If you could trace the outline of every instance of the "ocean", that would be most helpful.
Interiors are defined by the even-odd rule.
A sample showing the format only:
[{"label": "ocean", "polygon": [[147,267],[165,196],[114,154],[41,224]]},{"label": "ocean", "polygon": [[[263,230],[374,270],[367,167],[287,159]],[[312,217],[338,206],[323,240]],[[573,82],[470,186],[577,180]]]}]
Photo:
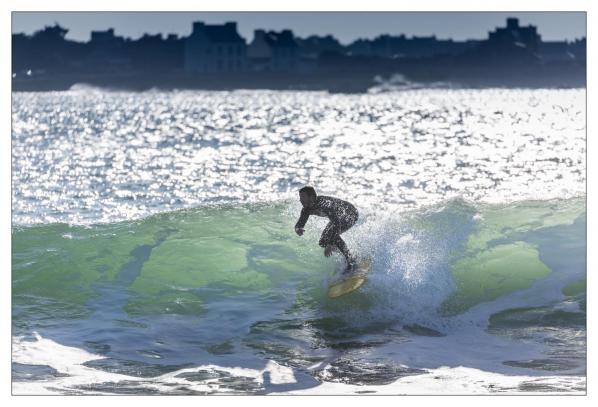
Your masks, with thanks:
[{"label": "ocean", "polygon": [[[66,92],[21,92],[12,94],[12,394],[298,394],[586,394],[586,162],[585,89],[406,89],[350,95],[292,91],[173,91],[121,92],[78,86]],[[362,288],[338,299],[327,298],[327,285],[344,265],[338,253],[327,259],[316,242],[327,221],[312,216],[301,238],[292,230],[301,208],[296,191],[304,185],[313,185],[318,193],[348,200],[359,209],[359,222],[342,236],[355,254],[372,259],[372,272]]]}]

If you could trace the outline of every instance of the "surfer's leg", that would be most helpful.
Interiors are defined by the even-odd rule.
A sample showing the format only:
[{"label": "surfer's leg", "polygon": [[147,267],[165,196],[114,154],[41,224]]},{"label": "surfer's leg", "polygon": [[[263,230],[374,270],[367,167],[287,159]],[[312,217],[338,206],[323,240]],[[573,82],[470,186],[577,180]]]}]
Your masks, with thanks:
[{"label": "surfer's leg", "polygon": [[334,244],[343,255],[345,257],[347,264],[347,266],[351,266],[352,263],[354,263],[354,259],[352,255],[350,253],[344,241],[340,236],[341,235],[337,235],[334,240]]},{"label": "surfer's leg", "polygon": [[333,222],[329,222],[323,231],[321,237],[319,241],[319,247],[325,247],[330,244],[334,245],[335,236],[338,236],[340,230],[337,224]]},{"label": "surfer's leg", "polygon": [[350,253],[347,246],[343,240],[339,235],[353,225],[351,224],[342,224],[340,225],[333,222],[329,222],[325,228],[321,236],[319,243],[320,247],[325,247],[330,244],[337,248],[344,257],[347,263],[348,268],[352,267],[355,263],[355,259]]},{"label": "surfer's leg", "polygon": [[340,234],[345,232],[353,226],[356,222],[358,217],[357,213],[353,214],[353,215],[346,217],[343,221],[339,226],[339,234],[335,238],[335,244],[346,259],[347,265],[349,269],[355,266],[356,261],[354,257],[350,253],[348,248],[343,240],[340,236]]}]

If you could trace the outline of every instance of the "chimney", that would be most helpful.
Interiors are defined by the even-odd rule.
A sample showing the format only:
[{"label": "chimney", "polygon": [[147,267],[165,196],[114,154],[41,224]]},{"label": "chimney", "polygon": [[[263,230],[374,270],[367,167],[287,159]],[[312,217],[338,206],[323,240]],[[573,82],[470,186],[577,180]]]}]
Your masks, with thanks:
[{"label": "chimney", "polygon": [[516,29],[519,27],[519,23],[517,18],[507,18],[507,28],[510,29]]},{"label": "chimney", "polygon": [[193,34],[204,31],[205,25],[203,22],[199,22],[199,21],[193,23],[193,29],[192,34]]},{"label": "chimney", "polygon": [[237,23],[235,22],[226,22],[225,25],[226,28],[227,26],[227,29],[236,31],[237,27]]},{"label": "chimney", "polygon": [[265,31],[262,29],[255,29],[254,32],[254,40],[261,39],[263,39],[265,35]]}]

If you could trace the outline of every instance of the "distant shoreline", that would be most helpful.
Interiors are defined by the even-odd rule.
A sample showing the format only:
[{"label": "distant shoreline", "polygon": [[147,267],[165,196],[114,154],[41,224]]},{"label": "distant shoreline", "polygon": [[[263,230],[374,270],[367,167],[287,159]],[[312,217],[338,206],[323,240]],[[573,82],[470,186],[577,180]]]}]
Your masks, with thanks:
[{"label": "distant shoreline", "polygon": [[585,69],[576,72],[542,71],[533,75],[529,72],[524,75],[514,75],[510,72],[488,75],[481,70],[473,70],[441,75],[428,74],[410,75],[409,79],[399,73],[377,74],[365,72],[336,72],[313,74],[290,74],[286,73],[256,74],[249,73],[192,75],[183,73],[168,73],[158,74],[126,73],[94,75],[86,74],[50,75],[36,75],[12,78],[12,92],[40,91],[63,91],[71,89],[74,85],[83,84],[101,88],[126,91],[143,91],[152,89],[165,90],[229,90],[246,89],[326,91],[333,93],[364,93],[373,88],[383,89],[384,87],[401,89],[429,87],[452,88],[476,88],[493,87],[516,88],[586,88]]}]

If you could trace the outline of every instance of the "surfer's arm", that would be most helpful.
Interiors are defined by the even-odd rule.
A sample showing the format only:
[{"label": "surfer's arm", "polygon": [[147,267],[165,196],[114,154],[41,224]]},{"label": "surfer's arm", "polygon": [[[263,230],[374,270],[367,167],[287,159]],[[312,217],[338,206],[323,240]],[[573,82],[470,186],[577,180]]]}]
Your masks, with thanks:
[{"label": "surfer's arm", "polygon": [[295,231],[300,237],[303,233],[303,229],[309,217],[309,213],[307,209],[303,208],[301,211],[300,217],[295,226]]}]

